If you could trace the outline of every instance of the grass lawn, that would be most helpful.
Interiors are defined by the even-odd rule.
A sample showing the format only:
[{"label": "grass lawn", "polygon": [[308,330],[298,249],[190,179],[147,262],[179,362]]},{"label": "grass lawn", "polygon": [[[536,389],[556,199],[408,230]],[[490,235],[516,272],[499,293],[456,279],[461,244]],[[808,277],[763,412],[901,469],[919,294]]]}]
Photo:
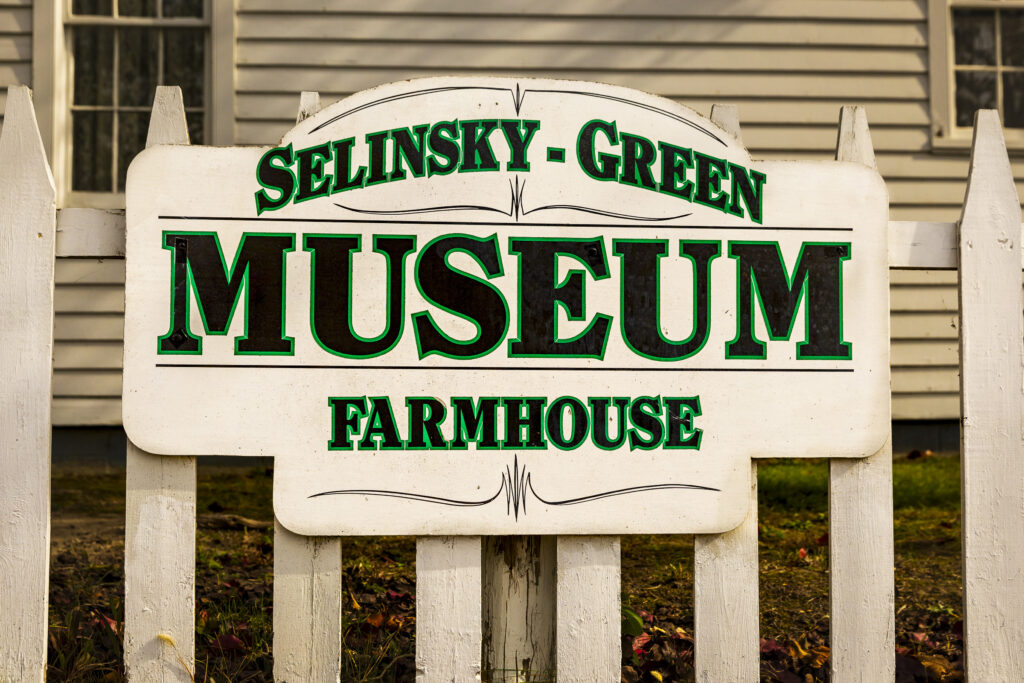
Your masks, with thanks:
[{"label": "grass lawn", "polygon": [[[200,466],[198,487],[196,681],[270,681],[271,676],[273,538],[270,470]],[[122,680],[124,471],[54,470],[52,484],[53,516],[50,610],[49,681]],[[758,469],[762,680],[786,683],[829,680],[827,461],[764,461]],[[956,458],[932,457],[894,463],[897,681],[961,681],[961,597],[959,463]],[[693,681],[692,536],[631,536],[622,540],[623,681]],[[413,679],[415,564],[415,544],[412,538],[358,538],[345,541],[345,681],[405,681]]]}]

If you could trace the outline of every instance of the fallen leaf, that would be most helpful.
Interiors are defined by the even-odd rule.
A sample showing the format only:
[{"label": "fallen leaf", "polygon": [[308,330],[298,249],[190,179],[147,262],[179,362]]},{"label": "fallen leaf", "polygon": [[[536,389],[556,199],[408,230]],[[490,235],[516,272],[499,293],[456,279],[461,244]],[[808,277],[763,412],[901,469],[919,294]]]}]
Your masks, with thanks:
[{"label": "fallen leaf", "polygon": [[244,643],[238,638],[231,634],[224,634],[215,639],[211,646],[212,647],[227,652],[236,652],[245,649]]}]

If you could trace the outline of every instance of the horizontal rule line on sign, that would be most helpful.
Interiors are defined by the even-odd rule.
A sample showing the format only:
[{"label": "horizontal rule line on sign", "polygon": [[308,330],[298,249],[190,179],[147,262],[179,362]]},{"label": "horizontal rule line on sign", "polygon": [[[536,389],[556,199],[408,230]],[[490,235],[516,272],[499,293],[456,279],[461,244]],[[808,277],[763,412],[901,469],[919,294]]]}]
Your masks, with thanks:
[{"label": "horizontal rule line on sign", "polygon": [[306,364],[294,365],[272,364],[210,364],[188,363],[157,363],[154,367],[165,368],[194,368],[217,369],[225,368],[242,369],[303,369],[326,370],[334,369],[343,370],[393,370],[397,371],[418,370],[513,371],[547,371],[602,372],[617,371],[640,372],[854,372],[853,368],[726,368],[721,367],[703,368],[678,368],[662,367],[648,368],[626,367],[562,367],[556,366],[544,367],[488,366],[437,366],[415,365],[393,366],[348,365]]},{"label": "horizontal rule line on sign", "polygon": [[591,228],[627,228],[658,227],[680,229],[712,229],[738,231],[743,230],[762,231],[807,231],[822,232],[827,231],[852,232],[854,228],[848,227],[749,226],[737,226],[678,225],[649,221],[640,224],[574,223],[555,222],[551,223],[533,222],[499,221],[418,220],[343,219],[263,217],[215,216],[180,216],[160,215],[159,220],[192,221],[223,221],[270,222],[349,224],[436,225],[506,227],[568,227]]}]

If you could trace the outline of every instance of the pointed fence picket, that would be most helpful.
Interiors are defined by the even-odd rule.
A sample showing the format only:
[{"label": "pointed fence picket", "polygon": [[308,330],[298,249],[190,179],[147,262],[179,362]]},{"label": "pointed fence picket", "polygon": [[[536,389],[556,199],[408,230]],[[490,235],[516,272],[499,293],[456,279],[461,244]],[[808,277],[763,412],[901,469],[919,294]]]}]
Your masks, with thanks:
[{"label": "pointed fence picket", "polygon": [[[834,459],[830,461],[829,480],[829,529],[831,676],[833,683],[864,681],[887,681],[895,677],[894,558],[892,466],[892,433],[878,452],[866,458],[854,460]],[[875,159],[864,108],[846,106],[841,109],[836,154],[836,160],[854,162],[875,168]]]},{"label": "pointed fence picket", "polygon": [[[341,538],[305,537],[294,534],[286,529],[275,519],[274,534],[273,634],[274,676],[276,680],[287,681],[317,680],[321,681],[339,680],[341,671],[342,627],[342,545]],[[303,92],[300,97],[296,123],[315,114],[321,108],[319,93]]]},{"label": "pointed fence picket", "polygon": [[1024,497],[1024,460],[1022,456],[1022,401],[1024,345],[1024,323],[1022,315],[1020,201],[1016,191],[997,111],[979,111],[976,115],[967,191],[960,222],[958,285],[959,294],[961,373],[961,452],[964,607],[964,636],[967,678],[972,681],[1024,680]]},{"label": "pointed fence picket", "polygon": [[[125,609],[124,654],[126,675],[131,680],[187,683],[194,679],[195,606],[196,457],[159,456],[145,452],[129,441],[126,454]],[[181,91],[177,86],[159,86],[156,91],[146,147],[162,144],[190,144]]]},{"label": "pointed fence picket", "polygon": [[[759,673],[759,597],[757,536],[758,522],[757,495],[757,463],[751,460],[751,486],[747,516],[738,528],[722,534],[694,536],[694,586],[695,664],[697,680],[701,682],[757,680]],[[711,120],[742,143],[737,106],[715,104],[711,112]]]},{"label": "pointed fence picket", "polygon": [[55,227],[55,190],[27,87],[18,86],[8,89],[4,124],[0,142],[0,354],[0,483],[0,680],[43,681],[46,661],[49,540],[51,408]]},{"label": "pointed fence picket", "polygon": [[[1024,461],[1021,454],[1024,398],[1024,335],[1020,207],[996,112],[978,112],[967,193],[960,223],[889,222],[889,268],[960,269],[963,542],[966,663],[969,681],[1024,680]],[[0,675],[2,681],[42,681],[45,673],[49,522],[49,447],[54,255],[120,258],[124,256],[123,217],[99,211],[54,208],[55,194],[27,88],[8,90],[6,118],[0,140],[0,270],[0,377],[4,378],[0,408]],[[150,455],[129,444],[127,481],[125,665],[131,681],[191,681],[194,673],[195,458]],[[834,681],[893,680],[894,672],[892,481],[891,440],[877,454],[861,460],[831,461],[830,508],[832,675]],[[614,681],[619,679],[620,543],[617,537],[561,537],[543,540],[537,553],[547,567],[529,595],[547,603],[533,620],[505,613],[523,622],[507,629],[555,664],[562,681]],[[490,565],[480,537],[422,537],[417,540],[417,681],[474,681],[482,675],[485,619],[497,619],[492,593],[522,577],[523,571]],[[758,680],[756,465],[752,467],[751,512],[739,529],[695,540],[695,601],[698,681]],[[341,542],[337,539],[308,539],[295,536],[275,527],[275,680],[339,680],[341,653]],[[188,144],[180,89],[158,88],[147,144]],[[863,109],[842,109],[836,158],[873,165],[873,154]],[[713,120],[738,139],[740,132],[736,108],[715,106]],[[316,93],[302,94],[299,119],[320,108]],[[489,665],[509,660],[491,649]]]}]

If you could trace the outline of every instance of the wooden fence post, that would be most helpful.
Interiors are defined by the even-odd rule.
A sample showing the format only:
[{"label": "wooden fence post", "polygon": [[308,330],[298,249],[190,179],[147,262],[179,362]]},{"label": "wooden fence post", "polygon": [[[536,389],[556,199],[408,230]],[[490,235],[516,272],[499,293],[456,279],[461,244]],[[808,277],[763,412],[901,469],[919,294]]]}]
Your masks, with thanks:
[{"label": "wooden fence post", "polygon": [[[891,436],[877,453],[862,459],[834,459],[830,460],[829,503],[831,681],[835,683],[893,680],[895,674],[895,650],[892,443]],[[862,107],[845,106],[841,109],[836,154],[836,160],[856,162],[875,168],[875,159],[865,112]]]},{"label": "wooden fence post", "polygon": [[55,233],[55,189],[32,106],[30,90],[24,86],[8,87],[4,125],[0,137],[0,319],[0,375],[3,385],[0,403],[0,681],[44,681],[47,655],[47,609],[50,531],[51,402]]},{"label": "wooden fence post", "polygon": [[417,538],[416,567],[416,677],[417,683],[430,683],[437,681],[464,683],[480,680],[482,643],[481,580],[481,538],[477,536],[422,536]]},{"label": "wooden fence post", "polygon": [[[342,546],[340,538],[298,536],[288,531],[275,518],[274,537],[274,575],[273,646],[274,678],[278,681],[339,681],[341,673],[342,627]],[[319,93],[302,92],[296,123],[312,116],[321,109]]]},{"label": "wooden fence post", "polygon": [[557,637],[556,652],[557,680],[563,683],[616,683],[621,680],[621,573],[620,540],[618,536],[557,536]]},{"label": "wooden fence post", "polygon": [[[124,651],[126,674],[130,681],[191,683],[194,675],[195,601],[196,464],[195,457],[153,455],[141,450],[129,441],[127,449],[125,553],[125,632]],[[146,147],[162,144],[188,144],[189,140],[181,92],[178,86],[159,86],[156,91]]]},{"label": "wooden fence post", "polygon": [[976,112],[967,190],[959,228],[959,263],[958,278],[960,329],[961,451],[964,605],[964,638],[967,680],[974,682],[1024,680],[1024,527],[1024,461],[1022,457],[1022,360],[1024,356],[1021,274],[1021,219],[1020,206],[997,112],[986,110]]},{"label": "wooden fence post", "polygon": [[[757,463],[751,460],[751,487],[747,517],[738,528],[722,534],[694,536],[694,597],[696,678],[700,683],[723,681],[755,681],[759,679],[759,586],[758,543]],[[711,120],[741,142],[741,134],[737,108],[733,105],[716,105],[712,107]]]},{"label": "wooden fence post", "polygon": [[493,683],[513,683],[524,680],[555,680],[556,538],[551,536],[490,536],[482,538],[483,673]]}]

